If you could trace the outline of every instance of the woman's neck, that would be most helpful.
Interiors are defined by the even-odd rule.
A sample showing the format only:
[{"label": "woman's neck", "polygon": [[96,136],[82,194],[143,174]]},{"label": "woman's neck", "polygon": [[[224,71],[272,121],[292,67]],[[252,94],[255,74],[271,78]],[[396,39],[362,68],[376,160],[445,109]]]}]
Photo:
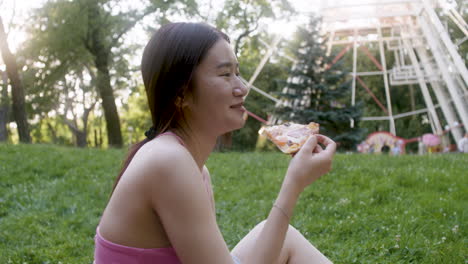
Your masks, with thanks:
[{"label": "woman's neck", "polygon": [[185,146],[190,153],[194,159],[197,165],[200,169],[201,172],[209,156],[213,150],[216,144],[217,139],[217,135],[212,135],[201,130],[195,129],[171,129],[169,130],[181,137],[184,142]]}]

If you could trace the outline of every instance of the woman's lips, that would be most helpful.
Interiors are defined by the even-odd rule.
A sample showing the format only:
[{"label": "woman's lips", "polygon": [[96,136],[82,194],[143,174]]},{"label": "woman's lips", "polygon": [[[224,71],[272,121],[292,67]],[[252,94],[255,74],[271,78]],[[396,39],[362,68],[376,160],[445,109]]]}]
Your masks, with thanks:
[{"label": "woman's lips", "polygon": [[245,107],[243,106],[243,102],[240,103],[232,106],[229,108],[237,109],[242,111],[246,111]]}]

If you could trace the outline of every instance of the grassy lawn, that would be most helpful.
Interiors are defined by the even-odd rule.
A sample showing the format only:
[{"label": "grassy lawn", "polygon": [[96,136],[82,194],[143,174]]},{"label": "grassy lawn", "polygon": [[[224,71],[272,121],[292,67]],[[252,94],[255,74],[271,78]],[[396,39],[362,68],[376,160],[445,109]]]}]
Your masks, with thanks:
[{"label": "grassy lawn", "polygon": [[[335,263],[468,263],[467,227],[468,183],[468,155],[455,154],[423,156],[402,156],[398,157],[340,154],[335,158],[333,171],[315,183],[304,192],[296,209],[292,222],[312,243]],[[0,263],[35,263],[39,264],[66,263],[92,263],[94,243],[93,239],[96,226],[125,152],[120,150],[76,149],[45,145],[0,145]],[[218,221],[230,249],[257,223],[265,218],[274,200],[287,167],[289,158],[279,153],[216,153],[210,157],[208,163],[213,179]]]}]

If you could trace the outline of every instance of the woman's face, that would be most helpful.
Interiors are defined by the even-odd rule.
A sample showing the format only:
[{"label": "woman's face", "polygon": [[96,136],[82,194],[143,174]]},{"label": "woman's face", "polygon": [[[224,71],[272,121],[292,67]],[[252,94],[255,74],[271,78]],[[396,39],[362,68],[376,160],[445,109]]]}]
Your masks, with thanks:
[{"label": "woman's face", "polygon": [[187,101],[189,120],[195,122],[195,127],[200,128],[207,129],[218,134],[222,134],[243,127],[245,120],[242,118],[245,111],[243,104],[244,98],[248,91],[244,84],[241,81],[239,75],[239,67],[237,59],[229,43],[223,39],[219,39],[213,46],[206,55],[194,72],[193,81],[193,89]]}]

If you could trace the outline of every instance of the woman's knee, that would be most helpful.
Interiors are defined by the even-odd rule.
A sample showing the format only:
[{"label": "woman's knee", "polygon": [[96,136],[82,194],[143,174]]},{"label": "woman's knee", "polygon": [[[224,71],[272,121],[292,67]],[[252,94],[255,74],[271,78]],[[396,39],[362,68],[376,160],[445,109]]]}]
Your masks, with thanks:
[{"label": "woman's knee", "polygon": [[[264,226],[267,220],[265,220],[267,219],[263,220],[257,224],[254,228],[254,229],[258,229],[258,228],[262,229]],[[288,232],[290,231],[295,232],[299,232],[295,227],[290,224],[289,223]]]},{"label": "woman's knee", "polygon": [[[252,250],[256,249],[255,248],[256,241],[262,230],[267,220],[263,220],[256,225],[236,246],[231,252],[242,260],[248,259],[249,254],[252,254]],[[278,263],[288,263],[288,259],[290,258],[295,246],[295,242],[300,234],[298,230],[291,225],[289,225],[284,242],[280,255]]]},{"label": "woman's knee", "polygon": [[[294,225],[289,224],[283,246],[278,263],[305,263],[304,260],[310,258],[315,260],[319,263],[331,263],[319,250],[308,241],[300,231],[293,226]],[[256,235],[257,236],[261,231],[267,220],[263,220],[254,227]]]},{"label": "woman's knee", "polygon": [[263,228],[263,227],[265,224],[267,220],[265,220],[267,219],[263,220],[257,224],[254,228]]},{"label": "woman's knee", "polygon": [[[290,224],[289,223],[288,228],[285,238],[285,248],[289,247],[291,246],[287,244],[291,244],[291,242],[295,240],[299,237],[303,237],[303,236],[300,231],[298,231],[295,227]],[[260,233],[264,226],[266,222],[266,220],[262,220],[264,221],[259,222],[253,229],[257,235]]]}]

